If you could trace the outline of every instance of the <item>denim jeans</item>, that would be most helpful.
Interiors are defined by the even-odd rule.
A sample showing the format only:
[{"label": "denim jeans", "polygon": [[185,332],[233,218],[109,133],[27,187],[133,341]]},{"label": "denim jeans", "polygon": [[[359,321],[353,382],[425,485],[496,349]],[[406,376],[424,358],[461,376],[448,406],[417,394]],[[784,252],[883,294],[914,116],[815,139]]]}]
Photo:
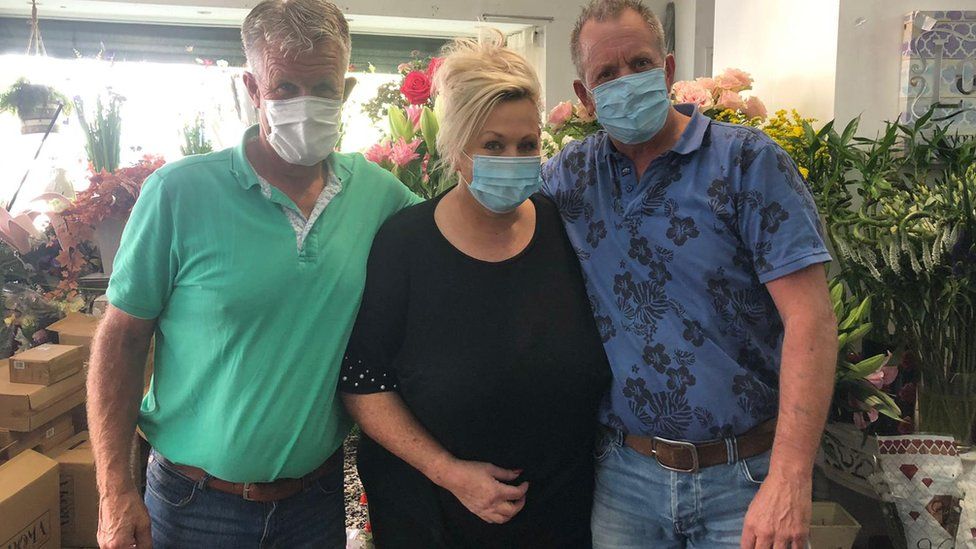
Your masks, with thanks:
[{"label": "denim jeans", "polygon": [[622,433],[610,431],[598,445],[592,528],[594,549],[660,549],[683,548],[733,549],[739,547],[745,514],[760,485],[768,473],[769,453],[728,464],[723,464],[705,468],[696,473],[672,472],[661,466],[654,458],[643,455],[624,445]]},{"label": "denim jeans", "polygon": [[343,473],[341,466],[314,482],[303,492],[285,500],[268,503],[246,501],[242,497],[205,488],[202,482],[194,482],[176,470],[153,451],[149,458],[145,499],[151,519],[153,545],[155,549],[202,547],[217,549],[226,548],[310,548],[339,549],[345,547],[345,514],[343,492]]}]

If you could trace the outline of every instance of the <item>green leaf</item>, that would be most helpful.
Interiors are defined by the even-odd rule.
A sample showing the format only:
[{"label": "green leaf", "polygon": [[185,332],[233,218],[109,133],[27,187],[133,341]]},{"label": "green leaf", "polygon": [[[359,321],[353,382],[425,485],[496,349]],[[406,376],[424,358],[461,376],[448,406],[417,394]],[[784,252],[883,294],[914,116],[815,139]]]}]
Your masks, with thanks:
[{"label": "green leaf", "polygon": [[420,120],[420,125],[423,138],[427,146],[428,151],[432,154],[436,154],[436,140],[439,129],[439,125],[435,113],[428,107],[424,105]]},{"label": "green leaf", "polygon": [[875,372],[885,364],[888,359],[888,355],[884,354],[879,354],[861,361],[851,366],[850,371],[851,377],[861,379]]},{"label": "green leaf", "polygon": [[851,344],[855,343],[859,341],[870,332],[873,327],[873,324],[869,322],[861,325],[856,328],[852,331],[847,333],[848,337],[848,343]]},{"label": "green leaf", "polygon": [[843,333],[838,336],[838,349],[842,351],[848,343],[850,339],[850,334],[846,333]]},{"label": "green leaf", "polygon": [[839,316],[841,311],[843,310],[843,300],[844,290],[843,283],[837,281],[830,287],[830,298],[834,308],[835,316]]},{"label": "green leaf", "polygon": [[870,295],[857,307],[850,311],[846,318],[838,327],[839,330],[847,330],[849,329],[862,319],[862,316],[867,314],[870,310]]}]

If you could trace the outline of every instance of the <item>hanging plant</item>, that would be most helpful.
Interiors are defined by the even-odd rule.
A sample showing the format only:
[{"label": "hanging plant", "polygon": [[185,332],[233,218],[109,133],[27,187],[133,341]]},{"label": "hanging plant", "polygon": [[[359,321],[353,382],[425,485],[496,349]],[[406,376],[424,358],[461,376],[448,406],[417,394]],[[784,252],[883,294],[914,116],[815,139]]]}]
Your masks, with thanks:
[{"label": "hanging plant", "polygon": [[[16,115],[22,120],[22,134],[41,133],[46,131],[55,115],[60,104],[66,114],[70,113],[71,105],[66,97],[49,86],[30,83],[26,78],[21,78],[0,95],[0,112],[8,112]],[[56,124],[51,130],[56,132],[58,127]]]}]

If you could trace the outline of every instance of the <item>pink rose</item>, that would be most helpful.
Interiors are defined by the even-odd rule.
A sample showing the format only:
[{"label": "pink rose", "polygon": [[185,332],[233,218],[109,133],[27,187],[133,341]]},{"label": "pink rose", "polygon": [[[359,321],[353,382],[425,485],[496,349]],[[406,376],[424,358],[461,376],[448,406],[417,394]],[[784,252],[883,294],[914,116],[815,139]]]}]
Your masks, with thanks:
[{"label": "pink rose", "polygon": [[747,73],[738,69],[728,68],[720,75],[714,78],[717,86],[725,90],[736,92],[752,89],[753,78]]},{"label": "pink rose", "polygon": [[415,130],[419,129],[420,125],[421,116],[423,111],[423,105],[408,105],[405,110],[408,118],[412,123]]},{"label": "pink rose", "polygon": [[382,164],[389,160],[392,151],[392,147],[389,141],[385,140],[381,142],[373,145],[364,153],[366,159],[377,164]]},{"label": "pink rose", "polygon": [[755,96],[750,96],[746,102],[743,114],[749,118],[760,118],[765,119],[767,116],[767,109],[761,100]]},{"label": "pink rose", "polygon": [[431,95],[431,81],[428,75],[420,71],[411,71],[405,78],[400,90],[410,104],[416,105],[425,104]]},{"label": "pink rose", "polygon": [[742,111],[745,109],[746,105],[741,96],[736,92],[728,90],[723,90],[717,101],[717,106],[721,109],[725,110]]},{"label": "pink rose", "polygon": [[713,78],[705,77],[699,77],[694,81],[710,93],[714,93],[717,84]]},{"label": "pink rose", "polygon": [[401,137],[397,142],[393,144],[389,159],[397,166],[404,167],[413,161],[421,157],[416,151],[422,141],[419,139],[415,139],[408,143]]},{"label": "pink rose", "polygon": [[565,101],[560,103],[550,111],[548,118],[549,125],[556,129],[561,128],[571,117],[573,113],[573,108],[571,102]]},{"label": "pink rose", "polygon": [[706,89],[697,82],[693,81],[680,81],[673,84],[672,91],[676,103],[689,103],[697,105],[702,110],[707,110],[713,107],[713,100],[711,92]]},{"label": "pink rose", "polygon": [[433,80],[438,70],[443,63],[445,58],[439,57],[435,57],[431,59],[426,71],[427,76],[432,80]]}]

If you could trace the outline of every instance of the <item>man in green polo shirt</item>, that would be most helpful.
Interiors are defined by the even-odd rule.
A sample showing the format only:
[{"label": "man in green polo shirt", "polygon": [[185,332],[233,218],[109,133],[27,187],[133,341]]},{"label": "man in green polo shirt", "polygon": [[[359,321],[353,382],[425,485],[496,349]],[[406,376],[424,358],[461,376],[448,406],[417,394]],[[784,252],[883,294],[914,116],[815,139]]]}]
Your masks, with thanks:
[{"label": "man in green polo shirt", "polygon": [[[341,444],[351,425],[335,395],[340,362],[364,287],[366,261],[373,235],[388,216],[419,200],[387,172],[356,155],[332,153],[338,136],[339,110],[355,81],[343,80],[349,60],[350,35],[341,11],[324,0],[265,0],[249,13],[241,32],[251,70],[244,78],[261,123],[247,131],[238,146],[216,153],[191,157],[165,166],[147,180],[123,235],[108,293],[110,305],[95,341],[89,376],[89,418],[101,499],[99,541],[102,547],[341,547],[345,544]],[[128,465],[136,420],[153,448],[148,469],[145,500],[140,499]],[[154,379],[139,408],[146,352],[153,334],[156,338]]]}]

